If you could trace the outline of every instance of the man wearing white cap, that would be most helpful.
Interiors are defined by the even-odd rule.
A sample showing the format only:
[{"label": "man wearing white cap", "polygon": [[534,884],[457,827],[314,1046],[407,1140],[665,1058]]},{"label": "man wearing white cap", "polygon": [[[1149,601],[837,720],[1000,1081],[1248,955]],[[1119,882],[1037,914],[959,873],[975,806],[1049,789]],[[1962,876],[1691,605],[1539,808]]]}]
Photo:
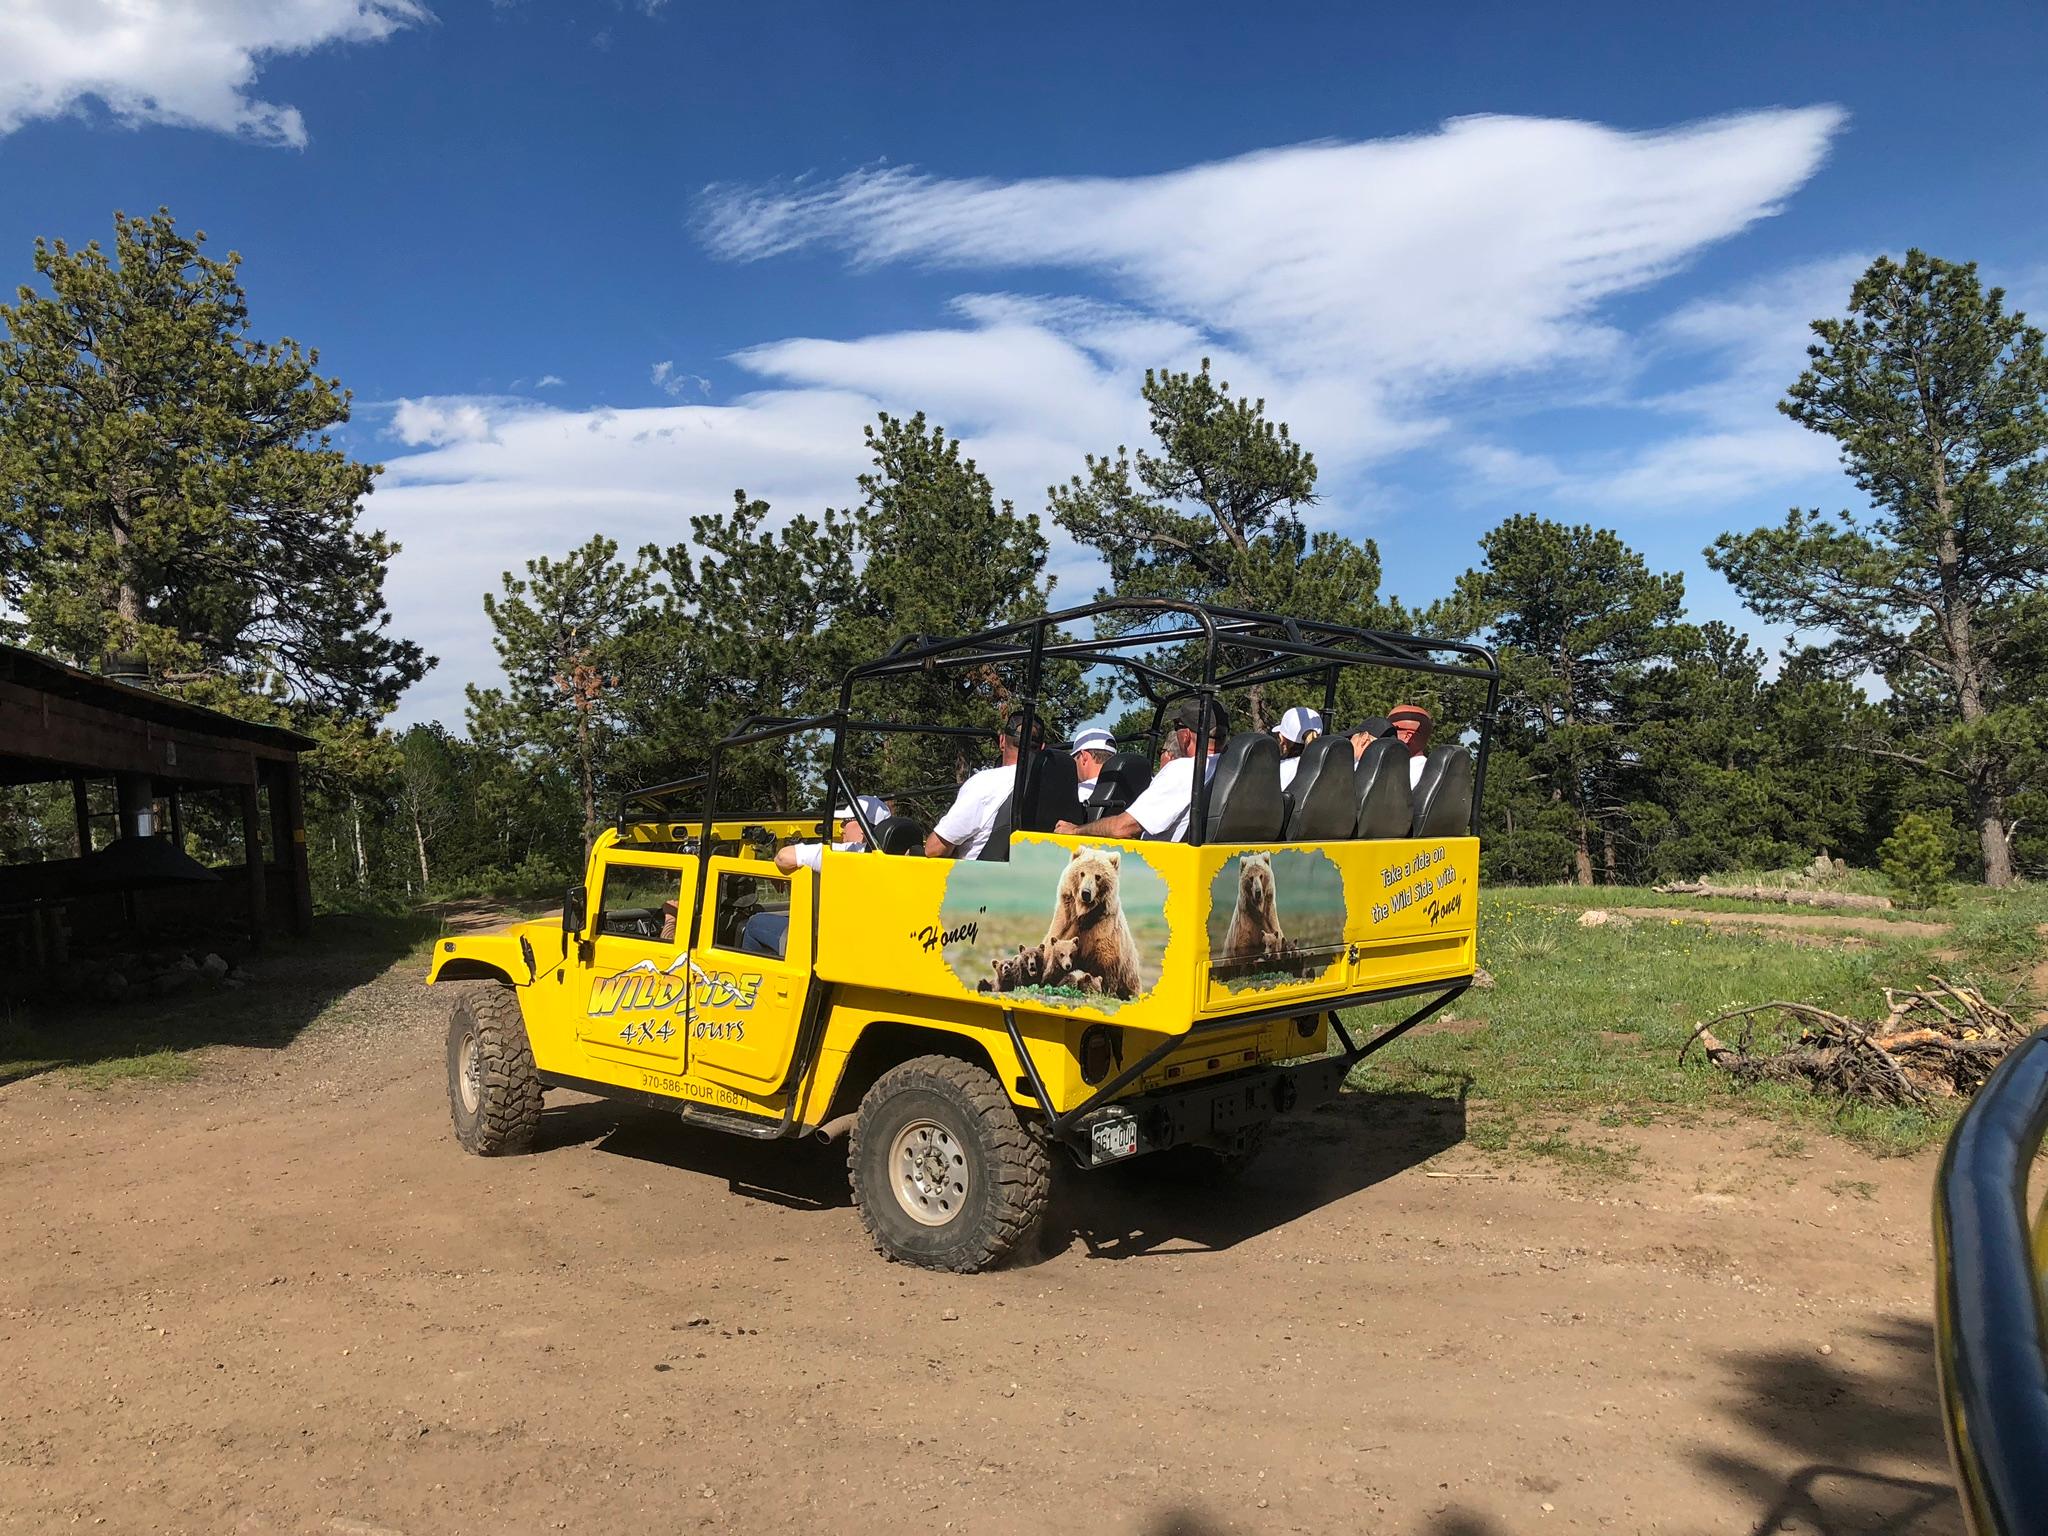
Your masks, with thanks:
[{"label": "man wearing white cap", "polygon": [[1287,709],[1274,731],[1281,750],[1280,781],[1283,791],[1289,787],[1300,766],[1301,754],[1306,745],[1322,733],[1323,721],[1318,711],[1298,706]]},{"label": "man wearing white cap", "polygon": [[1079,798],[1085,804],[1095,788],[1101,769],[1112,754],[1114,739],[1106,729],[1090,728],[1077,733],[1070,747],[1070,753],[1076,768]]},{"label": "man wearing white cap", "polygon": [[[791,843],[777,851],[774,861],[777,869],[785,873],[792,873],[800,867],[819,872],[824,845],[818,842]],[[842,822],[842,840],[833,844],[835,851],[864,851],[867,845],[860,821],[850,806],[842,804],[834,809],[834,818]],[[886,803],[876,796],[859,796],[859,808],[871,827],[891,815]]]}]

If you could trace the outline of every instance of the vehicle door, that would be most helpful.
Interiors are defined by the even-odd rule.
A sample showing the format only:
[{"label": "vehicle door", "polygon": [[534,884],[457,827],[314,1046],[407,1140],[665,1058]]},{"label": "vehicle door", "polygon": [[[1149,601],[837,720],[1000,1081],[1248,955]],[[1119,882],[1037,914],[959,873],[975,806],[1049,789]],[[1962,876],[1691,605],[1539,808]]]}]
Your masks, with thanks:
[{"label": "vehicle door", "polygon": [[587,1051],[598,1059],[680,1074],[686,1061],[687,1014],[690,991],[686,936],[678,917],[689,897],[684,861],[642,855],[609,857],[603,862],[588,944],[587,994],[577,1031]]},{"label": "vehicle door", "polygon": [[811,980],[814,874],[804,870],[786,876],[762,860],[716,857],[711,862],[706,903],[692,960],[691,1070],[694,1075],[760,1095],[781,1082],[790,1059]]}]

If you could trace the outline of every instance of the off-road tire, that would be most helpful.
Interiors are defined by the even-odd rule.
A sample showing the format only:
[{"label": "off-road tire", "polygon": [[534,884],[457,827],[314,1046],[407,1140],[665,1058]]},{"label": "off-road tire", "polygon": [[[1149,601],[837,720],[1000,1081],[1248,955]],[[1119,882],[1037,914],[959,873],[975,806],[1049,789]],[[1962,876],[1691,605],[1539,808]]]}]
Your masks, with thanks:
[{"label": "off-road tire", "polygon": [[[934,1055],[913,1059],[885,1073],[864,1096],[849,1141],[849,1170],[854,1200],[877,1251],[897,1262],[965,1274],[993,1268],[1020,1245],[1041,1221],[1050,1196],[1051,1168],[1046,1145],[1023,1125],[997,1080],[983,1068],[954,1058]],[[899,1139],[913,1136],[925,1125],[961,1174],[965,1190],[955,1211],[928,1207],[924,1221],[912,1216],[907,1202],[919,1199],[900,1164],[906,1154]]]},{"label": "off-road tire", "polygon": [[1244,1131],[1242,1147],[1231,1152],[1197,1143],[1173,1147],[1141,1161],[1139,1165],[1162,1183],[1190,1189],[1219,1188],[1228,1186],[1241,1178],[1258,1159],[1263,1149],[1266,1129],[1265,1124],[1254,1124]]},{"label": "off-road tire", "polygon": [[[448,1097],[456,1139],[468,1152],[485,1156],[519,1154],[530,1150],[540,1119],[544,1091],[536,1069],[516,993],[508,986],[468,988],[452,1008],[447,1041]],[[464,1079],[473,1060],[474,1073],[466,1087]]]}]

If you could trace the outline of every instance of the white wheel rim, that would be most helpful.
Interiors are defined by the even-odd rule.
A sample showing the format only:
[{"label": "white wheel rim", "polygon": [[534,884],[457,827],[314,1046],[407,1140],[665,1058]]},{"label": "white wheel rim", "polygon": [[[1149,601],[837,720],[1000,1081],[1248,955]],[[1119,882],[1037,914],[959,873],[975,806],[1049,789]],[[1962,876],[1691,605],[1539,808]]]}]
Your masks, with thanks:
[{"label": "white wheel rim", "polygon": [[964,1149],[947,1128],[935,1121],[922,1119],[907,1124],[892,1140],[888,1162],[892,1188],[903,1211],[922,1226],[941,1227],[956,1218],[964,1208],[970,1189],[970,1173]]},{"label": "white wheel rim", "polygon": [[465,1112],[474,1115],[479,1109],[482,1096],[482,1063],[476,1035],[473,1031],[464,1035],[458,1052],[457,1075],[459,1089]]}]

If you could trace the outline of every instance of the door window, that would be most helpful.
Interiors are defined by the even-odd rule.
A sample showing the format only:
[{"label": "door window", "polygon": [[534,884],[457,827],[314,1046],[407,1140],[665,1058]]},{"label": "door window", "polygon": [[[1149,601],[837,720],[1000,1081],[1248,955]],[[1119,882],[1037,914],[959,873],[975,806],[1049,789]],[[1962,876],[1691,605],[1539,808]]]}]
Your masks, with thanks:
[{"label": "door window", "polygon": [[712,936],[712,946],[729,951],[780,959],[787,956],[790,900],[790,882],[786,877],[722,871],[717,875]]},{"label": "door window", "polygon": [[613,863],[605,868],[595,934],[667,944],[675,942],[680,893],[680,872],[676,869]]}]

